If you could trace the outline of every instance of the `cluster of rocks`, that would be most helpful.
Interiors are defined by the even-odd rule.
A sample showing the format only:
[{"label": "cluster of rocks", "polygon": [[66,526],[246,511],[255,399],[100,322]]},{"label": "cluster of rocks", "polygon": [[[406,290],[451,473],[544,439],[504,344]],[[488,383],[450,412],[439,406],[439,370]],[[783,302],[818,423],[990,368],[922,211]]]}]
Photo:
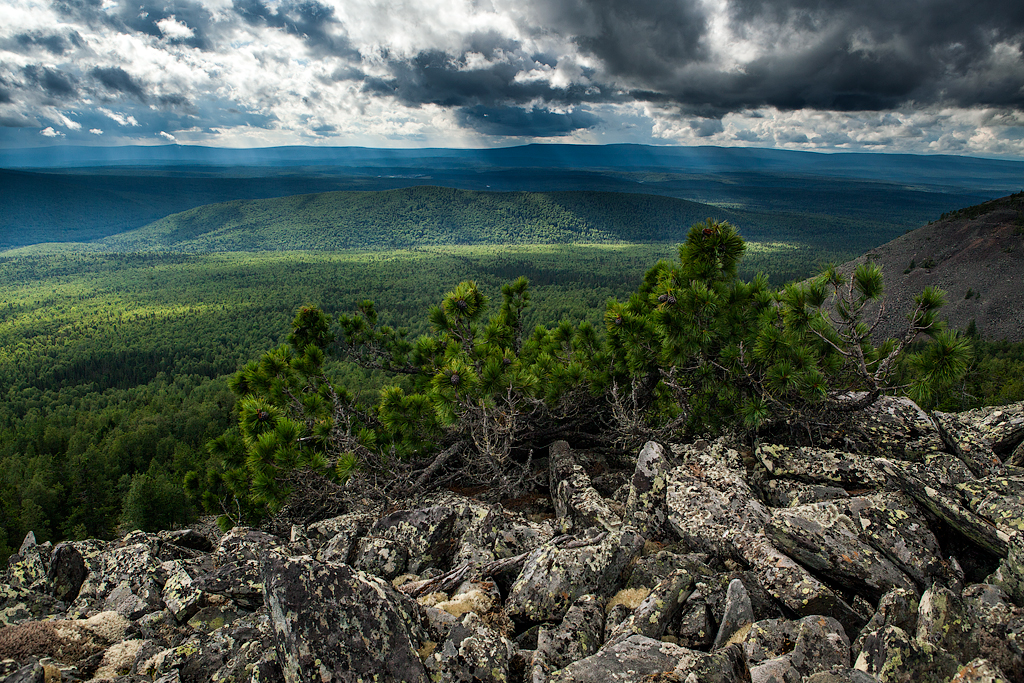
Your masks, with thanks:
[{"label": "cluster of rocks", "polygon": [[490,505],[446,491],[383,511],[368,500],[339,517],[292,528],[289,539],[242,527],[220,536],[195,530],[131,533],[120,540],[37,544],[31,533],[11,560],[0,587],[0,681],[346,681],[557,683],[593,681],[719,683],[1024,682],[1024,469],[1024,404],[951,415],[927,415],[907,400],[883,399],[865,413],[817,438],[820,447],[740,446],[723,439],[683,445],[648,443],[627,470],[561,442],[552,444],[546,466],[550,496]]}]

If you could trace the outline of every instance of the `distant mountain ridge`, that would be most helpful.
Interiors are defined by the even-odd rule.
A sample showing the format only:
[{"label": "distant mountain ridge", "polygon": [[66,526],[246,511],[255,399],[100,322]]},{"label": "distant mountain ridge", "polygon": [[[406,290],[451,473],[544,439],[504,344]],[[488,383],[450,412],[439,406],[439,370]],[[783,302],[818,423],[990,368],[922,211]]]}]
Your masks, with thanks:
[{"label": "distant mountain ridge", "polygon": [[973,319],[982,337],[995,340],[1024,341],[1024,192],[944,214],[940,219],[869,251],[861,257],[843,265],[842,270],[849,273],[859,264],[869,260],[881,265],[885,279],[886,314],[876,335],[883,337],[898,334],[903,328],[903,314],[912,310],[914,296],[930,284],[947,291],[947,303],[941,314],[953,329],[965,329]]},{"label": "distant mountain ridge", "polygon": [[184,165],[216,166],[290,167],[315,166],[350,168],[562,168],[632,170],[662,170],[717,173],[740,171],[785,172],[810,175],[1018,191],[1024,172],[1024,160],[953,156],[846,152],[829,153],[759,148],[695,146],[533,144],[511,147],[481,149],[332,147],[281,147],[240,149],[177,145],[108,147],[63,146],[0,150],[0,168],[55,168]]}]

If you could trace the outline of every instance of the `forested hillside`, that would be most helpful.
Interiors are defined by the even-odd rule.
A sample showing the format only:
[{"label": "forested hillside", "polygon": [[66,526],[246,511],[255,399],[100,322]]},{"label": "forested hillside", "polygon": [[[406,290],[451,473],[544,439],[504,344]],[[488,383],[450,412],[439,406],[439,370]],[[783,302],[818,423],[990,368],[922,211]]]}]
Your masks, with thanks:
[{"label": "forested hillside", "polygon": [[606,243],[678,243],[686,235],[686,227],[713,214],[736,223],[750,240],[812,245],[820,249],[834,248],[836,234],[843,234],[842,250],[853,255],[903,232],[890,222],[834,217],[827,221],[786,214],[769,214],[722,208],[662,196],[597,192],[505,193],[469,191],[438,187],[417,187],[380,192],[335,192],[207,205],[166,217],[146,227],[101,240],[96,247],[114,251],[175,251],[195,253],[228,251],[291,250],[387,249],[444,245]]}]

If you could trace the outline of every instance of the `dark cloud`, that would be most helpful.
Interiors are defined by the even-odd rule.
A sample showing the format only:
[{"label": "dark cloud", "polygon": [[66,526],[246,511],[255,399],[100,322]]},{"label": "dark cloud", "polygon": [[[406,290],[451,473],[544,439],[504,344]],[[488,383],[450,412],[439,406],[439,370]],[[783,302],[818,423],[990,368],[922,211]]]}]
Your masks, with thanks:
[{"label": "dark cloud", "polygon": [[[364,91],[393,96],[408,105],[434,104],[445,107],[467,107],[474,106],[495,107],[512,104],[524,104],[536,100],[562,105],[574,105],[586,102],[609,101],[613,97],[601,89],[575,85],[565,88],[554,88],[546,80],[520,81],[516,79],[518,73],[545,66],[510,50],[497,55],[496,49],[486,52],[480,49],[468,48],[455,57],[441,51],[422,52],[409,60],[394,61],[389,65],[393,77],[386,79],[367,79],[364,84]],[[468,68],[468,56],[471,52],[481,54],[492,60],[485,67]]]},{"label": "dark cloud", "polygon": [[39,65],[28,65],[21,69],[29,86],[37,86],[51,96],[59,98],[67,98],[77,95],[76,78],[72,75],[50,67]]},{"label": "dark cloud", "polygon": [[313,0],[307,0],[300,2],[284,2],[275,9],[271,9],[261,0],[234,0],[233,9],[244,20],[251,25],[264,25],[282,30],[289,34],[302,38],[313,53],[341,56],[358,56],[358,52],[352,48],[332,8]]},{"label": "dark cloud", "polygon": [[130,95],[141,101],[145,101],[147,97],[144,86],[128,73],[120,67],[95,67],[88,73],[108,90],[120,94]]},{"label": "dark cloud", "polygon": [[957,0],[922,0],[912,3],[883,0],[732,0],[729,4],[730,29],[762,46],[758,57],[727,69],[713,59],[707,5],[697,0],[560,0],[536,0],[523,25],[524,31],[558,33],[601,61],[603,72],[639,100],[673,104],[688,115],[715,116],[767,106],[784,110],[815,109],[846,111],[881,111],[909,104],[971,106],[984,105],[1024,108],[1024,3],[990,0],[968,3]]},{"label": "dark cloud", "polygon": [[[106,26],[122,33],[139,33],[205,50],[213,50],[216,31],[212,15],[201,3],[188,0],[172,0],[163,4],[157,0],[145,0],[119,3],[112,9],[103,9],[103,0],[54,0],[52,7],[66,18],[78,20],[93,26]],[[190,37],[166,37],[157,24],[161,21],[172,18],[193,30]]]},{"label": "dark cloud", "polygon": [[557,113],[542,109],[529,111],[520,107],[494,107],[476,106],[457,110],[457,117],[461,125],[472,128],[487,135],[541,137],[565,136],[577,130],[591,128],[600,123],[600,118],[584,110],[570,113]]},{"label": "dark cloud", "polygon": [[75,31],[71,31],[66,35],[54,33],[48,33],[32,32],[15,35],[11,41],[5,41],[7,49],[13,48],[20,52],[30,51],[34,48],[39,47],[54,55],[62,55],[75,47],[80,47],[82,43],[81,36]]}]

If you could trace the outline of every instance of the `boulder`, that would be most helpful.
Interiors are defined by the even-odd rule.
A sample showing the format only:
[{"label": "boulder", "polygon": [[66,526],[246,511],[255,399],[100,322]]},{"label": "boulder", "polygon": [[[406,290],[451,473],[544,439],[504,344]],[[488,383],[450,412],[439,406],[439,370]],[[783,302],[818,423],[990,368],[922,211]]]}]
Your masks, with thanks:
[{"label": "boulder", "polygon": [[1008,683],[1024,683],[1024,609],[1013,605],[1006,594],[996,586],[989,584],[974,584],[965,589],[962,597],[977,626],[975,634],[978,639],[979,656],[986,659],[1007,675]]},{"label": "boulder", "polygon": [[418,605],[383,581],[345,565],[321,563],[309,556],[289,557],[268,551],[261,562],[261,574],[277,652],[285,680],[291,683],[313,680],[332,680],[353,683],[364,680],[413,683],[428,681],[427,673],[417,653],[421,644],[427,640]]},{"label": "boulder", "polygon": [[562,533],[596,527],[609,531],[619,528],[622,524],[621,518],[613,512],[592,484],[583,467],[576,463],[574,453],[565,441],[560,441],[551,445],[549,463],[549,485],[553,492],[552,499]]},{"label": "boulder", "polygon": [[511,588],[506,601],[505,610],[509,617],[520,622],[560,622],[573,602],[582,595],[593,594],[606,597],[614,594],[624,582],[623,572],[641,550],[644,540],[634,528],[624,527],[619,530],[576,539],[560,545],[553,540],[534,550],[526,559],[522,571]]},{"label": "boulder", "polygon": [[1014,450],[1024,439],[1024,402],[1004,406],[980,408],[962,413],[951,413],[935,412],[934,417],[940,432],[949,449],[965,462],[978,477],[1002,474],[1002,459],[1010,456]]},{"label": "boulder", "polygon": [[773,507],[790,507],[824,501],[846,498],[850,497],[845,489],[839,487],[804,483],[786,479],[765,479],[757,483],[757,488],[766,504]]},{"label": "boulder", "polygon": [[736,642],[743,642],[755,620],[753,610],[749,596],[741,580],[735,578],[729,583],[724,613],[712,649],[717,650]]},{"label": "boulder", "polygon": [[636,633],[652,638],[660,638],[665,632],[668,625],[679,613],[686,601],[692,593],[693,577],[684,569],[679,569],[663,579],[635,609],[632,615],[617,626],[614,631],[605,635],[608,641],[622,639]]},{"label": "boulder", "polygon": [[426,666],[432,680],[448,683],[506,683],[509,679],[509,668],[517,649],[512,642],[487,627],[475,613],[467,613],[462,620],[451,628],[445,641],[428,656]]},{"label": "boulder", "polygon": [[120,546],[111,548],[99,554],[97,568],[89,573],[79,590],[78,595],[68,613],[84,613],[95,609],[116,611],[130,619],[135,619],[146,613],[162,609],[162,587],[168,575],[153,552],[153,546],[141,531],[126,537]]},{"label": "boulder", "polygon": [[790,479],[816,485],[835,486],[849,490],[878,489],[884,486],[885,478],[874,465],[870,456],[811,447],[792,447],[769,444],[759,444],[755,451],[756,457],[772,477]]},{"label": "boulder", "polygon": [[645,538],[657,538],[662,534],[667,520],[667,512],[665,500],[668,473],[671,469],[669,454],[660,444],[652,441],[645,444],[638,457],[635,470],[629,484],[629,491],[625,506],[624,520],[626,524],[634,525]]},{"label": "boulder", "polygon": [[990,521],[1000,530],[1008,536],[1024,532],[1024,476],[991,476],[983,479],[961,483],[955,486],[967,504],[968,508],[982,517]]},{"label": "boulder", "polygon": [[865,409],[850,413],[836,434],[831,437],[831,445],[845,451],[851,451],[870,456],[915,461],[921,461],[931,455],[945,450],[944,443],[934,420],[913,401],[905,397],[882,396]]},{"label": "boulder", "polygon": [[595,681],[605,681],[618,683],[638,683],[650,675],[671,672],[680,680],[685,680],[689,674],[693,674],[693,680],[711,683],[737,683],[748,679],[748,672],[740,649],[735,646],[714,654],[709,654],[686,649],[673,644],[635,634],[624,639],[618,640],[603,647],[596,654],[576,662],[550,675],[549,683],[591,683]]},{"label": "boulder", "polygon": [[63,542],[57,545],[52,552],[46,578],[50,593],[59,600],[69,603],[75,600],[89,572],[84,557],[74,543]]},{"label": "boulder", "polygon": [[867,624],[861,631],[852,646],[852,653],[856,658],[864,648],[867,638],[873,638],[877,639],[887,626],[895,626],[907,633],[916,633],[919,604],[919,598],[915,592],[905,589],[894,589],[882,597],[876,611]]},{"label": "boulder", "polygon": [[403,573],[419,574],[427,568],[449,569],[465,528],[466,519],[471,513],[471,508],[467,505],[458,506],[443,504],[424,508],[397,511],[380,519],[371,526],[366,536],[361,539],[356,550],[353,566],[390,580]]},{"label": "boulder", "polygon": [[955,585],[962,581],[962,576],[958,576],[949,561],[945,559],[939,544],[913,498],[900,491],[881,491],[868,496],[851,498],[847,503],[849,514],[860,533],[860,537],[889,560],[916,583],[919,590],[924,590],[936,582],[948,586]]},{"label": "boulder", "polygon": [[873,637],[866,639],[854,667],[869,674],[881,683],[947,683],[961,668],[955,657],[928,643],[921,643],[897,626],[889,625]]},{"label": "boulder", "polygon": [[571,606],[559,625],[554,628],[540,627],[537,636],[536,650],[543,654],[546,665],[552,670],[560,669],[574,662],[592,655],[597,652],[603,641],[604,612],[602,602],[596,595],[584,595],[577,599]]},{"label": "boulder", "polygon": [[766,534],[778,548],[809,569],[852,592],[859,593],[875,603],[885,593],[895,587],[915,589],[914,583],[888,559],[862,540],[860,536],[860,525],[854,523],[849,514],[850,508],[843,502],[830,501],[774,511],[766,526]]},{"label": "boulder", "polygon": [[851,657],[849,640],[841,624],[831,618],[815,615],[795,621],[772,619],[753,623],[743,644],[743,648],[751,668],[752,678],[757,670],[757,677],[764,681],[773,676],[780,680],[799,679],[835,667],[849,667]]},{"label": "boulder", "polygon": [[950,683],[1006,683],[1009,679],[998,667],[989,660],[979,658],[972,661],[962,667],[953,678]]},{"label": "boulder", "polygon": [[1009,549],[1010,534],[1002,530],[964,505],[956,489],[942,481],[928,465],[879,459],[875,462],[901,489],[934,514],[945,521],[969,540],[997,556],[1005,557]]}]

